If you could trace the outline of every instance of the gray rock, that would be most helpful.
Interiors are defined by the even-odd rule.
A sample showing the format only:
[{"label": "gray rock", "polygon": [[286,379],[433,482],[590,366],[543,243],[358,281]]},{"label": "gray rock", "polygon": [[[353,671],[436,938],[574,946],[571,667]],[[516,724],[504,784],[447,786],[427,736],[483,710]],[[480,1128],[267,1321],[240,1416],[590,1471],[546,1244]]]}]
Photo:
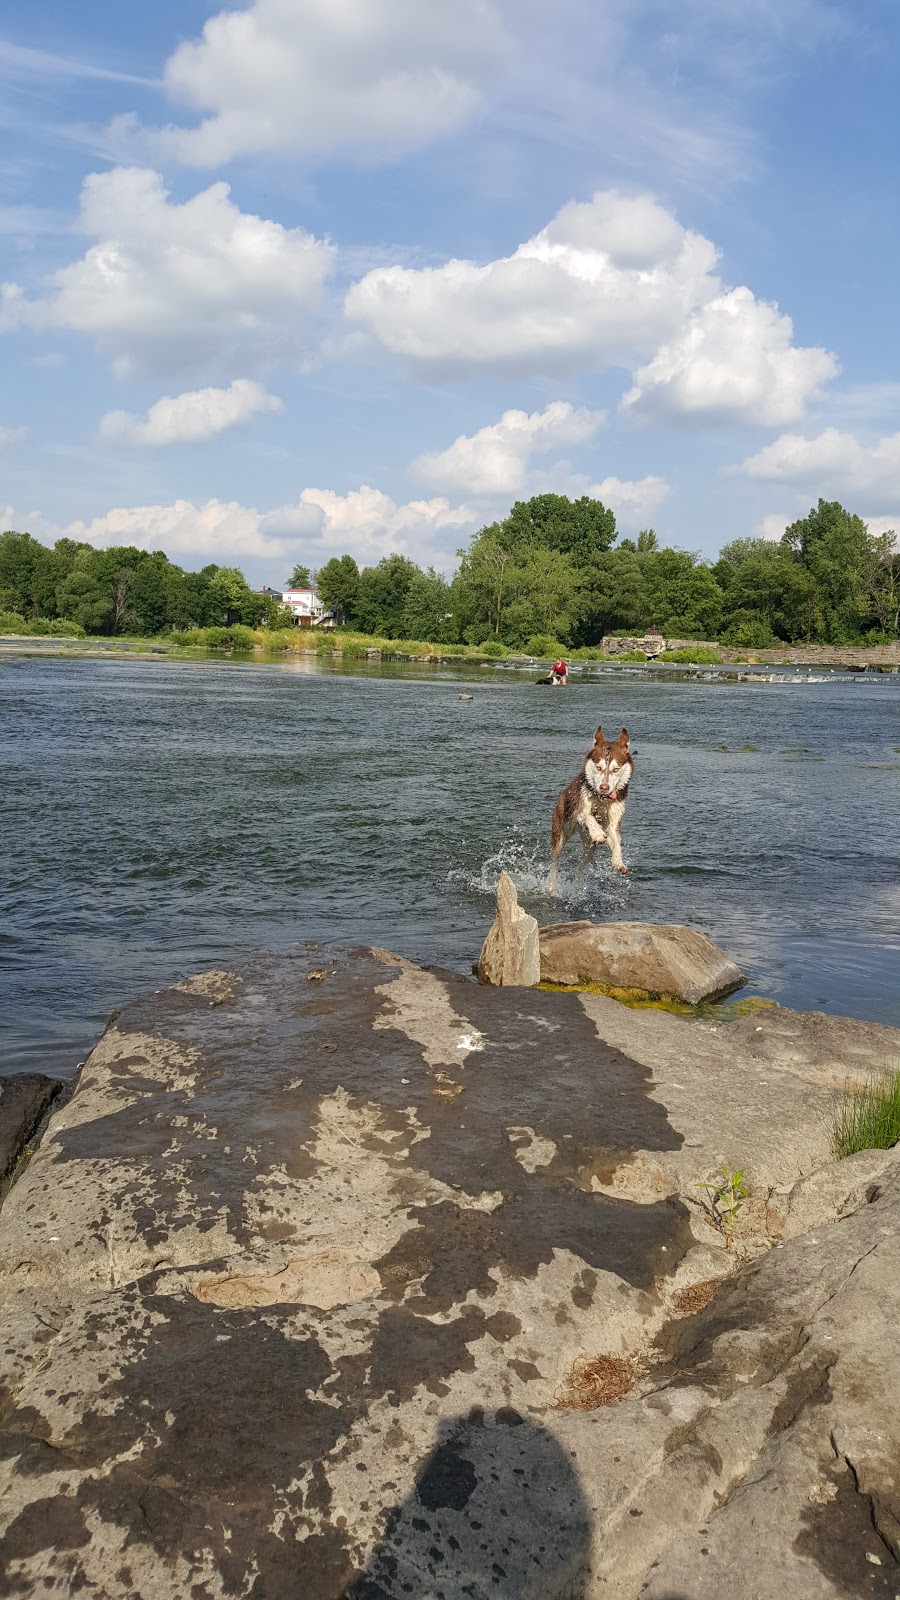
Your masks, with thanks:
[{"label": "gray rock", "polygon": [[[273,1600],[392,1600],[498,1596],[507,1600],[628,1600],[723,1595],[801,1600],[895,1593],[900,1408],[895,1398],[900,1318],[900,1154],[887,1152],[830,1182],[826,1116],[835,1094],[801,1045],[809,1026],[763,1013],[752,1045],[710,1025],[625,1008],[601,996],[487,988],[377,952],[312,949],[229,973],[209,973],[127,1007],[109,1028],[0,1214],[0,1591],[60,1600],[82,1590],[100,1600],[213,1600],[238,1593]],[[703,1215],[696,1180],[743,1155],[755,1194],[732,1252]],[[808,1230],[771,1250],[766,1211],[773,1195],[789,1223]],[[611,1391],[584,1387],[585,1372],[611,1370],[619,1400],[580,1410]],[[788,1031],[791,1060],[765,1051]]]},{"label": "gray rock", "polygon": [[479,983],[500,986],[535,986],[541,977],[538,922],[519,907],[516,888],[510,876],[503,870],[497,888],[497,916],[485,940],[477,967]]},{"label": "gray rock", "polygon": [[0,1078],[0,1183],[9,1178],[50,1106],[63,1087],[61,1082],[39,1073],[27,1073]]},{"label": "gray rock", "polygon": [[677,999],[692,1004],[721,997],[734,991],[746,981],[739,969],[706,935],[688,927],[623,922],[599,924],[583,921],[548,926],[540,931],[541,980],[565,984],[599,983],[612,988],[638,988],[653,996]]}]

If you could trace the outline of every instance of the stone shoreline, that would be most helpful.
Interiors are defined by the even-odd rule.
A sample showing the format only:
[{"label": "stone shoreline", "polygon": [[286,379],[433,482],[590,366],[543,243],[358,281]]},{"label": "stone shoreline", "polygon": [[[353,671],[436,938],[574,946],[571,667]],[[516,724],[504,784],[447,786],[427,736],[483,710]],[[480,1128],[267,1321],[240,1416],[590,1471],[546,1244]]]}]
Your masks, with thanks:
[{"label": "stone shoreline", "polygon": [[[900,1030],[774,1006],[726,1027],[622,1006],[604,996],[482,986],[378,950],[309,947],[234,971],[206,973],[127,1006],[111,1023],[0,1213],[0,1365],[3,1385],[0,1586],[5,1595],[64,1597],[83,1589],[101,1600],[298,1600],[454,1600],[463,1595],[511,1600],[840,1599],[900,1592],[900,1404],[900,1150],[831,1160],[827,1120],[837,1089],[900,1064]],[[706,1189],[722,1165],[745,1168],[751,1192],[729,1242]]]}]

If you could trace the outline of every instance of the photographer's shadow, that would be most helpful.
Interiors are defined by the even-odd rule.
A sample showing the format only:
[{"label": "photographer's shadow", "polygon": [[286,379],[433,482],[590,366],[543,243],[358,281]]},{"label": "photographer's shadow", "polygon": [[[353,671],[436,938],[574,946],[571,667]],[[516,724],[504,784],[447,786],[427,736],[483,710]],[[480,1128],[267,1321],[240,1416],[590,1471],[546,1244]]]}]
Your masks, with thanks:
[{"label": "photographer's shadow", "polygon": [[591,1536],[590,1516],[577,1472],[564,1448],[548,1431],[507,1408],[486,1414],[477,1408],[466,1417],[449,1418],[440,1425],[438,1443],[419,1474],[413,1493],[390,1513],[385,1531],[365,1568],[345,1590],[345,1600],[544,1600],[583,1600],[588,1591]]}]

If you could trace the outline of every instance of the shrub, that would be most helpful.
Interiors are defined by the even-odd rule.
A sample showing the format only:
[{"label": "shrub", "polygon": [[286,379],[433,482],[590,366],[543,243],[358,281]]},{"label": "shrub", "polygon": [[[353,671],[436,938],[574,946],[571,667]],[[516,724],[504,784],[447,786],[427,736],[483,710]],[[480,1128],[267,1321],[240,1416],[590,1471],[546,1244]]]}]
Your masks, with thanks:
[{"label": "shrub", "polygon": [[538,633],[531,636],[524,646],[525,653],[541,660],[553,660],[565,654],[566,647],[551,635]]},{"label": "shrub", "polygon": [[506,657],[509,653],[507,648],[498,638],[490,638],[477,646],[475,653],[484,656],[491,658],[497,658]]},{"label": "shrub", "polygon": [[746,609],[735,612],[727,628],[720,636],[720,642],[728,646],[759,648],[770,648],[776,645],[777,641],[768,621],[757,613]]},{"label": "shrub", "polygon": [[86,636],[84,628],[79,624],[67,619],[42,617],[27,619],[21,614],[16,612],[1,612],[0,617],[0,634],[14,634],[31,637],[61,637],[82,638]]},{"label": "shrub", "polygon": [[568,659],[572,661],[585,662],[600,662],[612,659],[598,646],[582,646],[569,652]]},{"label": "shrub", "polygon": [[645,652],[641,650],[632,650],[618,653],[612,658],[615,662],[630,663],[644,663],[647,659]]},{"label": "shrub", "polygon": [[833,1152],[840,1160],[862,1150],[891,1148],[900,1141],[900,1070],[885,1077],[870,1078],[862,1089],[848,1087],[834,1111],[831,1132]]},{"label": "shrub", "polygon": [[205,630],[195,627],[190,629],[182,630],[173,629],[168,636],[172,643],[179,647],[202,647],[205,642]]},{"label": "shrub", "polygon": [[721,664],[722,658],[717,650],[709,646],[697,646],[661,652],[657,659],[666,662],[681,664]]}]

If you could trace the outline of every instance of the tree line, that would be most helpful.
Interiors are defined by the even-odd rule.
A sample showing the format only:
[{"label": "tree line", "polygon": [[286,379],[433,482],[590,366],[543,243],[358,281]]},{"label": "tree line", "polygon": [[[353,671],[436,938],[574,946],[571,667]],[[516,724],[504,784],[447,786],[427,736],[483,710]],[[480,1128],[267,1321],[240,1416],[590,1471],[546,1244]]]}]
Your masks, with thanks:
[{"label": "tree line", "polygon": [[64,537],[48,548],[26,533],[8,532],[0,534],[0,612],[20,616],[28,622],[59,619],[97,636],[124,634],[150,636],[193,627],[226,626],[238,623],[253,627],[291,625],[292,614],[276,601],[253,590],[238,568],[210,564],[195,572],[185,571],[160,552],[148,552],[129,546],[101,549]]},{"label": "tree line", "polygon": [[[726,542],[714,562],[660,543],[653,529],[617,541],[614,513],[597,500],[545,494],[514,505],[506,518],[482,528],[462,551],[452,580],[395,552],[361,571],[351,555],[333,556],[315,574],[320,596],[341,624],[366,634],[458,644],[496,641],[509,648],[534,649],[536,643],[550,641],[573,647],[597,645],[605,633],[641,633],[655,625],[667,638],[704,639],[757,648],[784,643],[875,644],[894,640],[900,630],[900,560],[893,533],[871,536],[863,520],[836,502],[821,501],[776,542],[748,537]],[[283,627],[293,619],[277,601],[253,590],[237,568],[212,565],[187,573],[162,554],[123,546],[102,550],[65,538],[49,549],[26,533],[0,534],[0,611],[34,619],[60,619],[94,634],[160,634],[168,631],[240,623],[254,627]],[[290,582],[311,582],[308,568],[295,566]]]}]

